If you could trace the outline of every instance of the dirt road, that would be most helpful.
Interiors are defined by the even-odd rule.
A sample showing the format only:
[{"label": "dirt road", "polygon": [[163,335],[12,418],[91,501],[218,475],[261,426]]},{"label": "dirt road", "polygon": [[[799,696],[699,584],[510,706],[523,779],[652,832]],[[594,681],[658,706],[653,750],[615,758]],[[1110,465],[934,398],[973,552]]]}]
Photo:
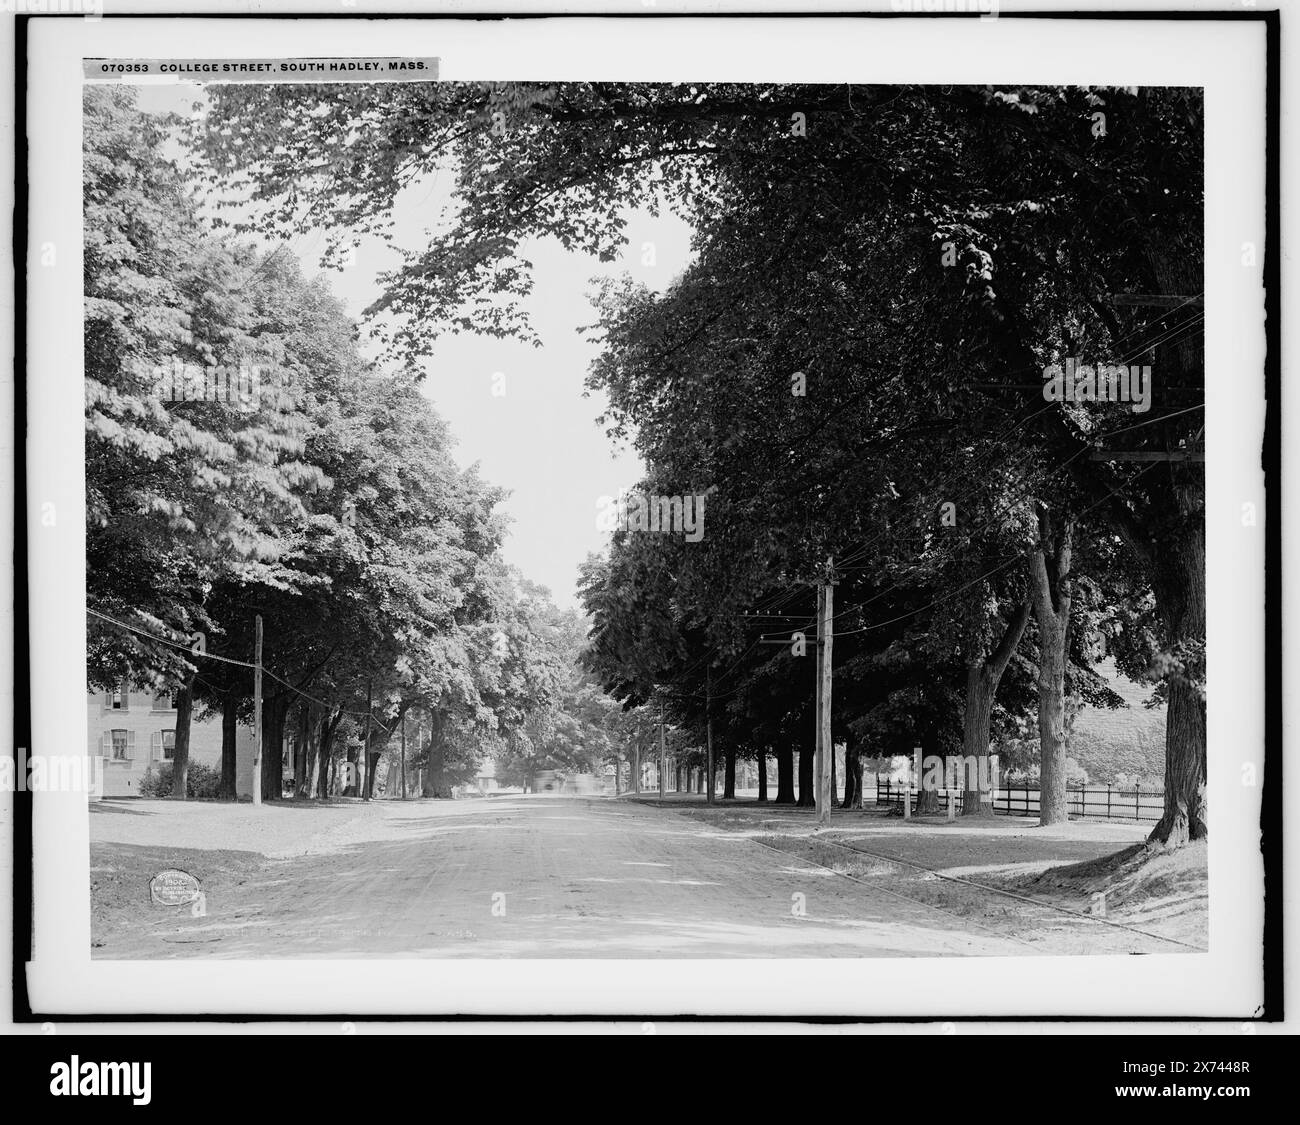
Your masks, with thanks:
[{"label": "dirt road", "polygon": [[[96,958],[425,956],[432,957],[857,957],[1025,954],[1026,944],[941,910],[872,890],[739,835],[663,810],[614,801],[534,797],[455,802],[378,802],[280,858],[235,851],[188,851],[110,839],[112,820],[92,848],[96,883]],[[151,907],[140,893],[141,879],[164,865],[187,866],[204,879],[206,915],[195,918],[188,909]],[[190,818],[220,815],[214,812],[188,810]]]}]

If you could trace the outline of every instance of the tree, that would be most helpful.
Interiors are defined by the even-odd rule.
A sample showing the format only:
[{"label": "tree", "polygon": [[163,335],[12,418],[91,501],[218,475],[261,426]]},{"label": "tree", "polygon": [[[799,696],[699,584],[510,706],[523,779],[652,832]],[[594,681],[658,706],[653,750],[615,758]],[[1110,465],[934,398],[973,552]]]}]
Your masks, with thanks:
[{"label": "tree", "polygon": [[1065,673],[1067,638],[1071,607],[1070,578],[1073,526],[1069,520],[1054,533],[1052,520],[1046,508],[1040,505],[1038,512],[1040,542],[1032,558],[1032,593],[1039,634],[1039,731],[1041,762],[1040,804],[1040,823],[1046,826],[1067,820],[1065,762],[1067,743],[1065,716]]},{"label": "tree", "polygon": [[[1082,343],[1168,358],[1173,390],[1195,396],[1203,383],[1198,325],[1186,308],[1162,322],[1118,310],[1111,297],[1128,289],[1194,295],[1200,290],[1200,94],[1177,89],[959,88],[605,84],[483,85],[449,83],[373,92],[328,86],[216,87],[211,115],[198,129],[215,174],[248,171],[263,230],[304,218],[340,229],[383,229],[400,186],[440,165],[454,166],[464,206],[454,221],[391,276],[375,310],[399,318],[391,340],[398,353],[420,354],[440,332],[467,330],[532,337],[517,302],[532,282],[518,249],[525,238],[547,236],[606,257],[621,245],[623,206],[665,201],[695,221],[700,264],[658,336],[635,329],[662,361],[738,307],[765,330],[714,339],[717,369],[745,376],[714,380],[698,359],[651,381],[633,378],[616,410],[641,419],[654,484],[689,487],[673,443],[688,430],[684,451],[711,453],[696,471],[720,489],[709,513],[720,543],[754,531],[774,509],[787,513],[778,531],[754,543],[736,566],[709,549],[676,579],[671,629],[708,636],[713,649],[735,653],[736,629],[721,620],[842,548],[844,535],[883,521],[916,476],[881,468],[883,453],[944,449],[944,435],[1009,424],[1061,469],[1140,561],[1155,596],[1169,695],[1170,804],[1152,839],[1172,842],[1203,834],[1198,779],[1204,777],[1203,652],[1203,485],[1194,466],[1172,466],[1160,475],[1102,469],[1080,455],[1116,432],[1117,406],[1059,407],[1025,415],[1003,393]],[[1191,411],[1170,409],[1137,438],[1155,449],[1196,443],[1200,425]],[[797,372],[824,393],[809,427],[787,394]],[[708,620],[697,613],[708,581],[726,598]],[[877,438],[877,458],[861,470],[861,434]],[[745,398],[756,373],[771,381],[767,393]],[[825,437],[819,456],[800,457],[810,437]],[[768,410],[774,390],[784,388],[787,409]],[[598,378],[617,389],[619,371],[608,365]],[[788,128],[793,113],[804,114],[806,136]],[[727,278],[749,281],[739,304]]]},{"label": "tree", "polygon": [[87,540],[90,682],[99,686],[127,679],[178,696],[174,796],[184,798],[196,664],[191,655],[217,627],[206,605],[213,586],[235,574],[275,581],[287,546],[277,528],[302,515],[301,491],[324,483],[319,473],[303,460],[294,412],[283,410],[274,385],[275,350],[257,333],[255,306],[246,283],[255,264],[248,250],[219,240],[202,225],[174,164],[159,156],[167,123],[136,112],[132,91],[103,87],[85,91],[86,142],[84,163]]}]

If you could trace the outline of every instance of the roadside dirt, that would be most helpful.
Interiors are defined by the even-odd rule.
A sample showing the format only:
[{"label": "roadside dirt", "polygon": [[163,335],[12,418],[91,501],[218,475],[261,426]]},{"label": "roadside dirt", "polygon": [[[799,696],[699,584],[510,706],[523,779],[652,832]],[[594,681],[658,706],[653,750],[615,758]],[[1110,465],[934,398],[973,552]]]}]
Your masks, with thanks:
[{"label": "roadside dirt", "polygon": [[1055,953],[1089,954],[1122,952],[1167,953],[1205,950],[1208,940],[1207,857],[1203,843],[1169,853],[1148,853],[1143,847],[1144,827],[1079,820],[1042,829],[1031,819],[1006,817],[950,822],[943,818],[913,818],[908,824],[882,810],[834,810],[827,828],[819,830],[812,810],[738,804],[676,805],[674,810],[689,818],[753,837],[756,841],[827,866],[837,872],[946,911],[992,932]]},{"label": "roadside dirt", "polygon": [[[186,957],[893,957],[1180,951],[1180,947],[1090,920],[943,880],[900,861],[964,871],[979,857],[975,878],[1024,877],[1025,862],[1048,868],[1097,859],[1133,841],[1079,838],[1000,823],[956,832],[845,813],[820,835],[809,815],[733,809],[661,810],[625,801],[538,797],[467,801],[383,801],[312,806],[134,802],[128,810],[92,813],[92,956],[121,959]],[[152,906],[148,899],[148,878],[169,866],[190,872],[203,883],[206,913]],[[880,859],[836,844],[878,852]]]}]

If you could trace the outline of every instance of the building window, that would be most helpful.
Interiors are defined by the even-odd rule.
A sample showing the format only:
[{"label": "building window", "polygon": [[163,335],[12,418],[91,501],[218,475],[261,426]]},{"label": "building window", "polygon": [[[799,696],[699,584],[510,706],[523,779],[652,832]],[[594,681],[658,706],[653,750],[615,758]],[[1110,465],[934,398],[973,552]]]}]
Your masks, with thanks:
[{"label": "building window", "polygon": [[153,699],[153,710],[158,711],[176,710],[176,699],[173,693],[168,692],[166,693],[156,694]]},{"label": "building window", "polygon": [[125,684],[121,684],[110,694],[109,709],[114,710],[126,710],[127,706],[128,698]]},{"label": "building window", "polygon": [[129,738],[128,731],[124,729],[115,729],[111,732],[112,760],[123,761],[129,759]]},{"label": "building window", "polygon": [[174,760],[175,746],[175,729],[162,731],[162,758],[166,761]]}]

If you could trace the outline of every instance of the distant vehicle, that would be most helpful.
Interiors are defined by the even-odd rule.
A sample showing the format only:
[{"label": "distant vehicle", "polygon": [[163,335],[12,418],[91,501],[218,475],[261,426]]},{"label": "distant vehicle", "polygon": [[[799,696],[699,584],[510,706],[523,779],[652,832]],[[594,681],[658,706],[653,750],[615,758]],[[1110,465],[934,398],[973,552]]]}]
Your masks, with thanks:
[{"label": "distant vehicle", "polygon": [[533,776],[532,793],[560,792],[563,785],[563,778],[556,770],[538,770]]}]

